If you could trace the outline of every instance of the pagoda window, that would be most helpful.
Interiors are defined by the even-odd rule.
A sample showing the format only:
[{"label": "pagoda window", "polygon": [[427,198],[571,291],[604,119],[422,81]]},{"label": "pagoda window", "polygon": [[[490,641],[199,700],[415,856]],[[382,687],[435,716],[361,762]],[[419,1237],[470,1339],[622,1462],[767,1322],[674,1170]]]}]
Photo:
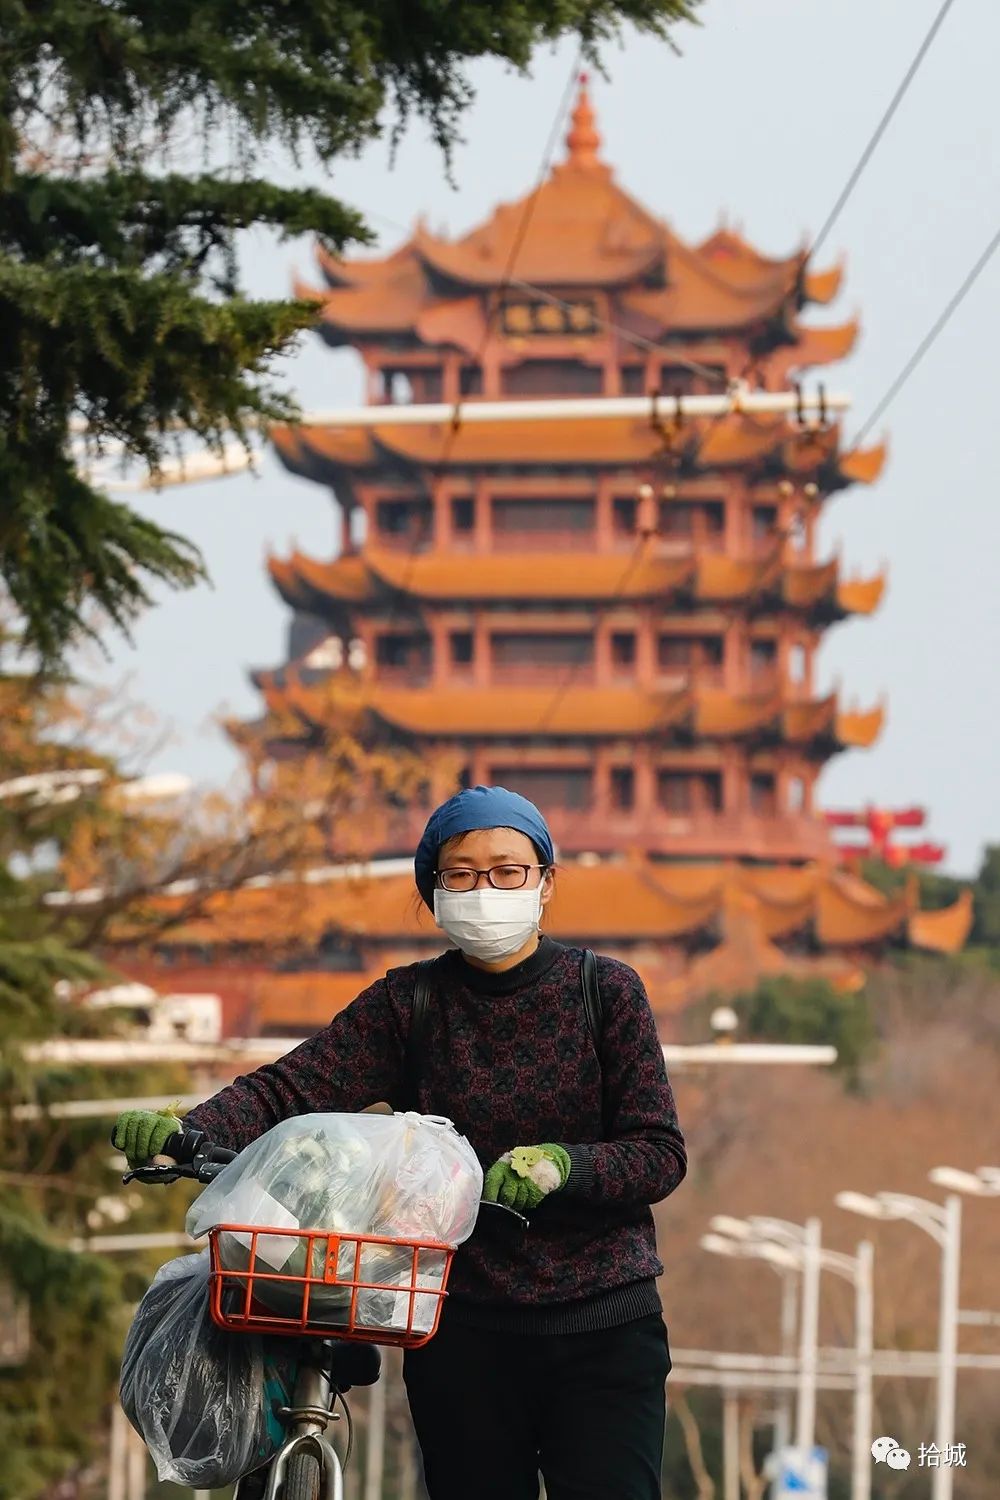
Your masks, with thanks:
[{"label": "pagoda window", "polygon": [[777,660],[777,642],[772,639],[755,639],[750,642],[750,671],[753,676],[763,675],[773,670]]},{"label": "pagoda window", "polygon": [[659,669],[666,671],[688,670],[701,667],[721,667],[723,660],[723,639],[721,635],[698,635],[664,634],[659,637],[657,645],[657,658]]},{"label": "pagoda window", "polygon": [[646,364],[626,364],[622,366],[620,371],[621,389],[623,395],[630,396],[640,396],[645,394],[647,389],[647,379]]},{"label": "pagoda window", "polygon": [[666,811],[673,814],[687,814],[691,812],[693,800],[692,778],[689,773],[669,771],[658,771],[657,776],[657,799],[660,806]]},{"label": "pagoda window", "polygon": [[689,501],[666,499],[659,504],[659,530],[665,537],[689,539],[702,545],[717,546],[722,544],[725,522],[724,505],[722,501]]},{"label": "pagoda window", "polygon": [[610,773],[610,797],[612,808],[617,811],[629,811],[634,808],[635,800],[635,774],[632,767],[612,767]]},{"label": "pagoda window", "polygon": [[682,394],[692,394],[704,391],[714,394],[724,391],[728,383],[727,371],[720,365],[703,367],[704,373],[694,371],[685,366],[665,362],[661,367],[659,379],[659,391],[665,395]]},{"label": "pagoda window", "polygon": [[751,532],[753,542],[758,545],[766,543],[773,538],[777,524],[777,507],[773,505],[754,505],[752,509],[751,522]]},{"label": "pagoda window", "polygon": [[698,778],[697,789],[702,810],[717,813],[722,811],[723,803],[723,786],[721,773],[716,771],[703,772]]},{"label": "pagoda window", "polygon": [[594,659],[594,637],[588,633],[558,633],[524,632],[513,634],[495,634],[492,640],[492,660],[494,668],[503,673],[517,673],[521,668],[539,668],[592,666]]},{"label": "pagoda window", "polygon": [[450,656],[452,666],[457,667],[471,666],[473,662],[474,639],[471,631],[459,631],[450,633]]},{"label": "pagoda window", "polygon": [[473,497],[459,497],[451,499],[451,521],[453,534],[468,535],[474,531],[475,523],[475,510]]},{"label": "pagoda window", "polygon": [[402,499],[380,500],[376,503],[376,529],[380,539],[394,546],[405,546],[419,549],[430,546],[432,529],[432,508],[429,499]]},{"label": "pagoda window", "polygon": [[638,503],[637,499],[633,497],[616,497],[613,502],[613,528],[616,535],[632,537],[636,530]]},{"label": "pagoda window", "polygon": [[413,401],[421,403],[440,401],[443,393],[443,373],[440,366],[418,367],[408,367],[406,371],[410,383]]},{"label": "pagoda window", "polygon": [[408,632],[384,632],[375,639],[375,660],[380,676],[405,678],[410,682],[427,680],[431,663],[431,642],[429,636]]},{"label": "pagoda window", "polygon": [[460,370],[459,379],[459,390],[461,396],[477,396],[483,393],[483,372],[481,366],[475,365],[463,365]]},{"label": "pagoda window", "polygon": [[661,770],[657,774],[657,799],[660,807],[668,813],[680,815],[693,814],[716,814],[723,810],[723,786],[721,772],[713,771],[690,772],[686,771]]},{"label": "pagoda window", "polygon": [[592,538],[595,527],[595,502],[591,499],[563,499],[541,497],[494,499],[492,506],[493,533],[498,540],[509,541],[516,539],[523,541],[534,540],[544,544],[556,538],[572,541],[578,539],[585,542]]},{"label": "pagoda window", "polygon": [[613,667],[618,671],[626,671],[631,672],[635,668],[637,652],[637,639],[634,631],[613,632],[611,636],[611,658]]},{"label": "pagoda window", "polygon": [[490,768],[493,784],[503,786],[528,798],[544,811],[552,808],[577,811],[584,811],[590,809],[592,796],[592,773],[588,768],[556,767],[533,768],[498,764]]},{"label": "pagoda window", "polygon": [[790,777],[787,784],[787,806],[789,812],[796,813],[804,811],[806,806],[805,783],[801,777]]},{"label": "pagoda window", "polygon": [[749,796],[751,812],[762,815],[773,815],[776,809],[775,780],[773,773],[755,772],[750,776]]},{"label": "pagoda window", "polygon": [[501,390],[503,395],[511,397],[601,395],[604,390],[604,372],[601,366],[589,365],[577,360],[536,359],[511,366],[501,371]]}]

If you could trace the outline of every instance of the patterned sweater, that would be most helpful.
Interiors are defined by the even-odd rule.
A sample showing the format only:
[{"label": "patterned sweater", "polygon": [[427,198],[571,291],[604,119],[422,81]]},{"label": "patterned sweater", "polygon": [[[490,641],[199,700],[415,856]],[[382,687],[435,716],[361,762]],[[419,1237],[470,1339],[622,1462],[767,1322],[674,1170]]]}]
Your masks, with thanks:
[{"label": "patterned sweater", "polygon": [[[597,958],[604,1017],[600,1063],[591,1040],[581,989],[581,952],[543,936],[535,953],[503,974],[477,970],[454,949],[442,955],[430,970],[432,999],[424,1032],[417,1106],[424,1112],[447,1116],[470,1141],[485,1170],[507,1149],[551,1141],[565,1145],[572,1163],[568,1183],[534,1210],[528,1230],[512,1234],[481,1225],[455,1256],[445,1311],[447,1318],[497,1330],[552,1333],[616,1326],[661,1308],[654,1279],[662,1272],[649,1205],[670,1195],[686,1175],[686,1151],[643,983],[631,968],[607,957]],[[379,1101],[405,1108],[404,1058],[414,991],[414,966],[390,970],[321,1030],[279,1060],[239,1079],[190,1113],[186,1120],[218,1145],[238,1150],[291,1114],[355,1111]]]}]

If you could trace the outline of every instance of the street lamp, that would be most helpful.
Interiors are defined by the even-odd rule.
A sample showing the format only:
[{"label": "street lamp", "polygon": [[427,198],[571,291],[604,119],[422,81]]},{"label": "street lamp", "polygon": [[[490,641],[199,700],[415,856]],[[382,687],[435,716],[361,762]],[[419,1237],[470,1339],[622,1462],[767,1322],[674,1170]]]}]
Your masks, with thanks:
[{"label": "street lamp", "polygon": [[710,1229],[717,1232],[719,1236],[727,1236],[733,1240],[751,1240],[757,1238],[748,1221],[727,1215],[715,1215],[709,1221]]},{"label": "street lamp", "polygon": [[[786,1253],[776,1246],[766,1246],[755,1240],[748,1222],[726,1215],[716,1215],[710,1221],[711,1232],[700,1237],[701,1247],[711,1252],[733,1258],[762,1258],[769,1263],[782,1280],[781,1323],[781,1354],[785,1360],[792,1360],[796,1313],[796,1291],[794,1274],[799,1268],[797,1264],[780,1263],[764,1251],[775,1250],[782,1259]],[[724,1500],[739,1496],[739,1481],[736,1454],[739,1433],[733,1431],[731,1393],[727,1390],[724,1403]],[[786,1390],[775,1398],[773,1449],[776,1454],[789,1445],[791,1424],[790,1391]]]},{"label": "street lamp", "polygon": [[[827,1249],[819,1251],[820,1267],[851,1282],[855,1290],[855,1373],[851,1500],[869,1500],[871,1487],[872,1389],[874,1325],[873,1309],[873,1244],[869,1241],[860,1241],[855,1257]],[[775,1265],[801,1268],[803,1261],[802,1253],[783,1245],[764,1243],[758,1252]]]},{"label": "street lamp", "polygon": [[814,1428],[819,1271],[825,1269],[851,1282],[855,1290],[855,1371],[852,1461],[852,1500],[869,1500],[871,1479],[873,1324],[873,1247],[870,1241],[861,1241],[854,1256],[821,1247],[819,1220],[811,1219],[803,1226],[769,1216],[751,1216],[745,1221],[722,1215],[711,1219],[712,1228],[722,1232],[705,1237],[701,1244],[714,1249],[725,1233],[733,1236],[732,1247],[723,1253],[756,1255],[782,1271],[797,1270],[803,1272],[803,1312],[800,1363],[799,1409],[795,1444],[804,1455],[812,1450]]},{"label": "street lamp", "polygon": [[[935,1441],[941,1456],[940,1466],[935,1468],[932,1484],[932,1500],[951,1500],[953,1466],[942,1462],[954,1443],[957,1361],[958,1304],[961,1230],[961,1197],[950,1192],[943,1205],[911,1195],[882,1191],[873,1196],[848,1191],[837,1194],[835,1200],[839,1207],[877,1220],[903,1220],[914,1223],[932,1237],[942,1250],[942,1262],[939,1313],[939,1360]],[[952,1169],[935,1169],[949,1174]]]},{"label": "street lamp", "polygon": [[[821,1225],[818,1219],[810,1218],[804,1226],[769,1217],[753,1216],[744,1221],[721,1214],[710,1219],[711,1228],[729,1235],[739,1244],[745,1246],[745,1253],[763,1258],[778,1268],[778,1258],[761,1250],[764,1244],[777,1241],[793,1254],[781,1263],[784,1270],[794,1269],[802,1272],[802,1307],[799,1344],[799,1369],[795,1445],[803,1454],[809,1454],[813,1448],[815,1422]],[[783,1328],[787,1325],[783,1314]]]},{"label": "street lamp", "polygon": [[946,1166],[932,1168],[929,1174],[929,1180],[936,1185],[958,1192],[981,1196],[1000,1196],[1000,1167],[980,1167],[973,1173]]}]

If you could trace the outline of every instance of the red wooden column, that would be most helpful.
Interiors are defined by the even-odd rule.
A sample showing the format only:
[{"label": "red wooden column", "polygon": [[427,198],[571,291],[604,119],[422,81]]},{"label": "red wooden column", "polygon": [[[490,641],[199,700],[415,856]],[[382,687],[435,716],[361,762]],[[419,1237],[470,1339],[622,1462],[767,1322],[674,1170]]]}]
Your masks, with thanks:
[{"label": "red wooden column", "polygon": [[747,632],[745,620],[733,616],[729,621],[723,634],[723,679],[726,692],[736,694],[745,690],[748,675],[747,656]]},{"label": "red wooden column", "polygon": [[475,481],[473,489],[475,551],[481,555],[488,555],[493,549],[492,529],[490,509],[490,498],[488,482],[481,478]]},{"label": "red wooden column", "polygon": [[603,555],[613,551],[615,542],[613,510],[613,486],[610,477],[602,475],[597,482],[595,502],[596,520],[595,534],[596,550]]},{"label": "red wooden column", "polygon": [[444,690],[450,685],[451,677],[450,642],[450,633],[446,619],[439,615],[433,615],[427,623],[432,643],[432,682],[435,690]]},{"label": "red wooden column", "polygon": [[633,815],[641,827],[645,821],[653,822],[657,814],[656,781],[651,746],[647,743],[642,743],[636,746],[633,760],[634,776],[634,804]]},{"label": "red wooden column", "polygon": [[439,480],[431,485],[433,512],[433,534],[435,551],[450,551],[453,544],[451,505],[451,487],[447,482]]},{"label": "red wooden column", "polygon": [[491,639],[486,615],[482,609],[477,609],[473,616],[473,685],[478,688],[490,687],[490,649]]},{"label": "red wooden column", "polygon": [[638,619],[636,627],[636,686],[643,690],[654,691],[658,672],[657,653],[657,630],[658,616],[655,606],[645,604],[638,607]]},{"label": "red wooden column", "polygon": [[610,822],[612,813],[610,790],[610,751],[607,745],[598,745],[593,752],[592,791],[591,805],[594,821],[598,829]]},{"label": "red wooden column", "polygon": [[747,792],[745,762],[745,757],[737,746],[730,745],[725,747],[723,761],[723,813],[732,816],[739,816],[746,810]]},{"label": "red wooden column", "polygon": [[599,688],[608,688],[612,686],[611,632],[606,616],[602,613],[595,616],[593,633],[594,639],[594,671],[595,685]]}]

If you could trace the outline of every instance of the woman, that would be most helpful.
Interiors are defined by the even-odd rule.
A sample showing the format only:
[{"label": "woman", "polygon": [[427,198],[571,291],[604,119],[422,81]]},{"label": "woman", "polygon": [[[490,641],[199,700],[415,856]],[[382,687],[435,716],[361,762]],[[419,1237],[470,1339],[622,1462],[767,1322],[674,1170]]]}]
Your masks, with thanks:
[{"label": "woman", "polygon": [[[424,1112],[448,1116],[471,1142],[486,1171],[484,1197],[530,1211],[530,1227],[515,1238],[481,1229],[457,1252],[438,1334],[425,1347],[405,1354],[404,1377],[431,1500],[537,1500],[540,1469],[549,1500],[659,1500],[668,1346],[655,1278],[661,1273],[650,1206],[674,1191],[686,1173],[685,1149],[645,989],[631,968],[607,957],[597,959],[603,1015],[598,1056],[581,993],[581,953],[538,933],[542,914],[553,893],[554,850],[547,824],[535,805],[503,788],[476,787],[459,793],[432,814],[415,856],[416,887],[454,947],[426,967],[431,999],[422,1028],[415,1104]],[[359,1110],[379,1100],[407,1108],[407,1045],[417,968],[393,968],[320,1031],[280,1060],[241,1078],[189,1114],[185,1122],[218,1144],[238,1150],[284,1118],[298,1113]],[[133,1111],[119,1118],[114,1141],[135,1162],[159,1153],[179,1122],[163,1115]]]}]

